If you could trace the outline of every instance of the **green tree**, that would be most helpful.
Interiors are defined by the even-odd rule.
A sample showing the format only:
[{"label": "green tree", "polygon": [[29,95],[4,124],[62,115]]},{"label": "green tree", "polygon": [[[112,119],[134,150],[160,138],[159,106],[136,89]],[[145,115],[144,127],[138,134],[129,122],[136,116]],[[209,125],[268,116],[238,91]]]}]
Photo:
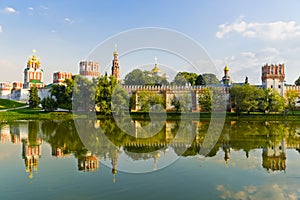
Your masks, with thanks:
[{"label": "green tree", "polygon": [[260,90],[260,89],[254,86],[252,86],[248,84],[245,84],[241,86],[239,85],[233,86],[230,90],[230,97],[232,101],[233,106],[238,114],[243,111],[248,113],[251,111],[258,109],[259,101],[259,99],[263,98],[262,94],[264,94],[258,90]]},{"label": "green tree", "polygon": [[201,111],[210,112],[211,112],[212,106],[212,91],[208,88],[202,88],[199,94],[199,98],[198,100]]},{"label": "green tree", "polygon": [[266,112],[275,111],[273,112],[282,111],[284,108],[284,100],[282,96],[276,91],[272,89],[268,88],[264,90],[263,91],[263,96],[259,101],[259,109]]},{"label": "green tree", "polygon": [[295,85],[298,86],[300,85],[300,75],[296,81],[295,80]]},{"label": "green tree", "polygon": [[142,70],[138,69],[135,69],[133,70],[127,74],[126,75],[124,80],[124,84],[127,85],[144,85],[145,83],[145,81],[144,76],[145,76]]},{"label": "green tree", "polygon": [[91,81],[86,78],[81,77],[83,76],[78,75],[74,81],[73,95],[72,106],[72,110],[75,111],[81,111],[79,112],[86,111],[90,111],[95,109],[95,85],[97,84]]},{"label": "green tree", "polygon": [[113,76],[109,76],[106,74],[103,76],[98,77],[97,82],[96,90],[95,95],[95,102],[97,106],[98,111],[103,114],[107,115],[111,114],[112,110],[112,104],[111,99],[112,101],[112,95],[113,91],[117,84],[116,78]]},{"label": "green tree", "polygon": [[32,108],[37,108],[39,106],[40,100],[40,99],[38,95],[38,88],[36,86],[32,86],[29,91],[29,107]]},{"label": "green tree", "polygon": [[206,85],[205,81],[202,75],[201,74],[197,77],[196,81],[196,85]]},{"label": "green tree", "polygon": [[195,85],[196,84],[196,80],[198,76],[196,73],[188,72],[178,72],[175,77],[173,83],[175,85],[186,85],[186,83],[188,83],[192,85]]},{"label": "green tree", "polygon": [[171,105],[174,106],[176,112],[186,112],[190,111],[190,106],[189,106],[191,102],[191,98],[189,94],[187,93],[181,95],[175,96],[175,94],[171,100]]},{"label": "green tree", "polygon": [[51,97],[48,97],[44,98],[41,102],[41,104],[44,110],[47,111],[53,111],[57,109],[58,107],[57,102]]},{"label": "green tree", "polygon": [[206,74],[202,74],[204,80],[207,86],[208,85],[219,84],[220,82],[216,76],[215,74],[209,73],[204,73]]},{"label": "green tree", "polygon": [[169,83],[167,79],[163,77],[159,76],[152,76],[150,72],[146,70],[144,71],[143,71],[139,69],[134,69],[134,70],[130,72],[125,76],[124,83],[126,85],[168,85]]},{"label": "green tree", "polygon": [[285,95],[285,99],[286,101],[287,107],[290,111],[294,112],[296,103],[296,101],[298,98],[298,91],[296,90],[287,90]]},{"label": "green tree", "polygon": [[74,83],[73,79],[66,79],[63,85],[56,84],[52,86],[51,92],[51,96],[54,96],[56,100],[57,104],[58,107],[70,110],[72,109],[72,99]]},{"label": "green tree", "polygon": [[115,85],[117,86],[114,88],[112,99],[112,111],[115,112],[115,115],[122,116],[124,116],[126,112],[130,111],[129,109],[130,106],[129,101],[130,101],[128,93],[119,85]]},{"label": "green tree", "polygon": [[139,106],[141,111],[148,112],[152,106],[157,105],[157,104],[163,106],[161,107],[165,108],[165,98],[160,94],[152,93],[154,92],[144,90],[144,91],[139,92],[137,93],[138,99],[138,106]]}]

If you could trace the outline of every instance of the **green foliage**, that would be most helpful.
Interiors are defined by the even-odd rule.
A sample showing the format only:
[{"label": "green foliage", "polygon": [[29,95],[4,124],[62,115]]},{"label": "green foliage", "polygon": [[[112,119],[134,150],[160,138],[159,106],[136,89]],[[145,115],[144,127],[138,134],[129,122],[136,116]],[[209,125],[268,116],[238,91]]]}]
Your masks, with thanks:
[{"label": "green foliage", "polygon": [[208,88],[204,88],[200,90],[199,97],[198,101],[200,106],[201,111],[210,112],[211,112],[212,108],[212,95],[213,95],[211,90]]},{"label": "green foliage", "polygon": [[94,110],[95,106],[95,83],[87,79],[82,77],[83,76],[78,75],[74,81],[73,98],[73,100],[72,109],[76,111],[89,111]]},{"label": "green foliage", "polygon": [[201,74],[197,77],[196,81],[196,85],[206,85],[206,83],[202,75]]},{"label": "green foliage", "polygon": [[98,77],[97,82],[97,84],[95,94],[95,103],[97,106],[97,110],[101,113],[107,115],[111,114],[112,110],[112,105],[111,101],[112,99],[112,95],[113,91],[117,84],[116,78],[114,76],[110,76],[108,77],[106,73],[104,76],[102,76]]},{"label": "green foliage", "polygon": [[132,108],[129,106],[129,98],[128,94],[121,86],[117,85],[116,86],[114,89],[112,99],[112,111],[115,112],[115,115],[121,116],[125,115],[126,112],[131,111],[128,109]]},{"label": "green foliage", "polygon": [[10,109],[24,106],[27,104],[11,100],[5,99],[0,99],[0,110],[3,109]]},{"label": "green foliage", "polygon": [[245,85],[241,86],[238,85],[231,88],[230,93],[231,103],[233,104],[232,107],[235,107],[237,113],[244,112],[242,111],[250,113],[249,112],[251,111],[258,110],[266,112],[279,112],[283,111],[284,107],[284,99],[277,91],[270,89],[266,89],[266,90],[252,86],[248,84],[244,84]]},{"label": "green foliage", "polygon": [[177,95],[176,97],[175,94],[171,100],[171,105],[174,106],[176,112],[186,112],[190,111],[190,109],[189,105],[191,102],[191,98],[189,94],[187,93],[186,93],[182,95]]},{"label": "green foliage", "polygon": [[219,84],[220,82],[216,76],[215,74],[209,73],[204,73],[206,74],[202,74],[204,80],[206,85],[208,85]]},{"label": "green foliage", "polygon": [[158,76],[152,76],[149,71],[143,71],[139,69],[134,69],[134,70],[130,72],[125,76],[124,83],[126,85],[168,85],[169,83],[166,78]]},{"label": "green foliage", "polygon": [[58,104],[57,103],[54,99],[50,97],[48,97],[44,98],[41,102],[42,106],[45,111],[53,111],[57,109],[58,108]]},{"label": "green foliage", "polygon": [[141,111],[147,112],[150,111],[150,108],[155,105],[161,105],[162,108],[165,108],[165,98],[160,94],[152,93],[154,92],[143,90],[145,91],[142,91],[137,94],[138,96],[138,106],[139,106]]},{"label": "green foliage", "polygon": [[175,85],[186,85],[188,83],[192,85],[195,85],[196,84],[196,80],[198,76],[196,73],[188,72],[178,72],[175,77],[173,83]]},{"label": "green foliage", "polygon": [[61,85],[57,84],[53,85],[51,91],[51,96],[54,96],[56,100],[57,104],[58,107],[70,110],[72,109],[72,99],[73,91],[74,81],[70,79],[66,79],[65,81],[65,85]]},{"label": "green foliage", "polygon": [[29,91],[29,107],[32,108],[38,108],[40,101],[40,99],[38,95],[38,88],[36,86],[32,86]]},{"label": "green foliage", "polygon": [[249,85],[250,84],[245,84],[241,86],[239,85],[237,85],[231,88],[230,93],[230,97],[234,104],[236,112],[239,113],[243,111],[248,112],[258,109],[258,100],[263,98],[263,96],[262,89],[258,89],[257,87]]},{"label": "green foliage", "polygon": [[287,108],[293,112],[294,112],[297,98],[298,98],[298,91],[296,90],[287,90],[285,96],[287,107]]},{"label": "green foliage", "polygon": [[300,75],[296,81],[295,80],[295,85],[298,86],[300,85]]}]

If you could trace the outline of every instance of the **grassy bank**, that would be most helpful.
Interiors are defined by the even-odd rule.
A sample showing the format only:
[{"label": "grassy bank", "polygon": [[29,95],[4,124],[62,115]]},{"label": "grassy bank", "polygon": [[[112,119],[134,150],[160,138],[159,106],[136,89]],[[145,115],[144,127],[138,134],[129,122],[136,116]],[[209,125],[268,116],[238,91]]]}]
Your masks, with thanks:
[{"label": "grassy bank", "polygon": [[0,118],[3,122],[3,120],[9,121],[12,120],[39,119],[71,119],[73,118],[73,114],[68,112],[45,112],[40,109],[36,109],[24,108],[25,109],[12,110],[4,112],[0,112]]},{"label": "grassy bank", "polygon": [[[39,119],[58,119],[56,120],[65,119],[73,119],[74,115],[70,112],[47,112],[40,110],[42,109],[38,109],[22,108],[24,109],[8,110],[10,111],[0,112],[0,120],[4,120]],[[288,120],[291,121],[295,121],[300,120],[300,112],[293,113],[289,113],[285,115],[281,113],[272,113],[268,114],[260,113],[252,113],[248,114],[246,113],[242,113],[238,116],[234,113],[226,113],[226,120],[269,120],[284,121]],[[202,120],[210,120],[212,116],[211,117],[211,113],[200,112],[190,113],[183,113],[183,114],[172,112],[168,112],[166,116],[168,120],[178,120],[182,119],[195,120],[201,119]],[[130,117],[134,120],[140,120],[138,119],[146,120],[150,119],[149,113],[145,112],[131,112]],[[113,116],[108,116],[97,114],[97,119],[102,119],[113,118]],[[154,117],[160,117],[166,113],[155,113],[151,115]],[[225,115],[221,114],[217,114],[213,116],[217,118],[221,118]],[[83,115],[75,115],[76,118],[84,118],[87,116]]]},{"label": "grassy bank", "polygon": [[8,109],[12,109],[24,106],[26,106],[26,104],[24,103],[20,103],[22,102],[15,101],[4,99],[0,99],[0,110]]}]

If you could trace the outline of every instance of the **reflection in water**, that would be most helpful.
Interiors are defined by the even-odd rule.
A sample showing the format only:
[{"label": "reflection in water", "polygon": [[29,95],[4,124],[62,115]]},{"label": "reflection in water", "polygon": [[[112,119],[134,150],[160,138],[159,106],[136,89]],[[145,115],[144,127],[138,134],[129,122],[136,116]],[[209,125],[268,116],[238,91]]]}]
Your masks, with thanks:
[{"label": "reflection in water", "polygon": [[[78,135],[73,121],[56,121],[52,120],[42,121],[27,121],[6,123],[0,124],[1,131],[0,140],[3,143],[11,143],[20,144],[22,141],[22,154],[29,177],[32,178],[34,172],[38,170],[39,159],[41,156],[41,144],[44,141],[50,144],[52,149],[51,154],[55,157],[70,157],[70,155],[74,155],[78,162],[78,170],[85,172],[93,172],[99,168],[99,161],[109,160],[111,167],[115,182],[118,166],[124,163],[124,157],[132,162],[144,162],[151,166],[153,170],[157,169],[160,162],[163,162],[164,155],[171,154],[175,154],[172,156],[198,156],[202,146],[209,125],[209,121],[189,122],[167,121],[164,127],[155,135],[148,138],[139,138],[137,134],[142,133],[137,130],[135,136],[129,135],[120,130],[112,119],[108,119],[87,122],[94,128],[101,128],[105,135],[102,135],[94,131],[87,132],[88,135],[87,140],[91,148],[87,149],[83,144]],[[251,156],[250,150],[261,149],[262,153],[262,166],[267,172],[276,171],[285,171],[287,163],[286,149],[296,149],[298,152],[300,148],[300,124],[292,122],[284,124],[280,122],[270,122],[232,121],[225,124],[222,134],[217,143],[207,156],[212,157],[216,156],[218,151],[223,151],[225,166],[230,167],[230,155],[232,150],[237,151],[241,150],[245,152],[246,159]],[[137,129],[148,124],[148,121],[132,121]],[[178,132],[181,122],[187,127],[186,132]],[[193,138],[189,132],[196,129],[197,135]]]}]

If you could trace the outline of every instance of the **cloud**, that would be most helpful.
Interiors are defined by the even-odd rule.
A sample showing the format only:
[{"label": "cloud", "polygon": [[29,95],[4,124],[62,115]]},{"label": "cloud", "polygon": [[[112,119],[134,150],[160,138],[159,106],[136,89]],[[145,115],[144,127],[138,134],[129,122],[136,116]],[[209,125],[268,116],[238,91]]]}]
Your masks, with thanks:
[{"label": "cloud", "polygon": [[7,13],[16,13],[16,10],[13,8],[11,7],[7,7],[3,10]]},{"label": "cloud", "polygon": [[293,200],[299,198],[299,189],[295,187],[291,187],[285,184],[277,185],[279,184],[265,184],[263,185],[257,186],[251,185],[245,186],[239,191],[232,191],[228,188],[227,188],[223,185],[218,185],[216,188],[217,191],[220,192],[220,198],[225,199],[246,199],[244,200],[250,199],[254,200],[265,199],[281,200],[282,199],[289,199]]},{"label": "cloud", "polygon": [[3,32],[2,26],[0,24],[0,33]]},{"label": "cloud", "polygon": [[261,66],[267,63],[272,64],[270,63],[277,64],[282,63],[286,63],[287,59],[283,57],[281,52],[283,51],[276,48],[267,47],[260,50],[256,52],[249,51],[241,52],[235,55],[221,59],[215,60],[216,66],[220,68],[223,66],[228,65],[229,69],[230,69],[229,74],[234,82],[243,82],[247,75],[251,84],[261,84],[260,75],[261,77]]},{"label": "cloud", "polygon": [[33,7],[29,7],[27,8],[29,11],[33,11],[35,9]]},{"label": "cloud", "polygon": [[267,22],[269,23],[263,22],[246,22],[242,16],[230,24],[222,24],[218,26],[219,30],[220,31],[216,32],[216,37],[220,39],[229,34],[234,32],[244,37],[249,38],[257,38],[265,40],[286,40],[295,38],[300,37],[300,26],[294,21],[281,21]]},{"label": "cloud", "polygon": [[65,20],[64,21],[69,24],[73,24],[74,22],[74,21],[67,17],[63,19]]}]

